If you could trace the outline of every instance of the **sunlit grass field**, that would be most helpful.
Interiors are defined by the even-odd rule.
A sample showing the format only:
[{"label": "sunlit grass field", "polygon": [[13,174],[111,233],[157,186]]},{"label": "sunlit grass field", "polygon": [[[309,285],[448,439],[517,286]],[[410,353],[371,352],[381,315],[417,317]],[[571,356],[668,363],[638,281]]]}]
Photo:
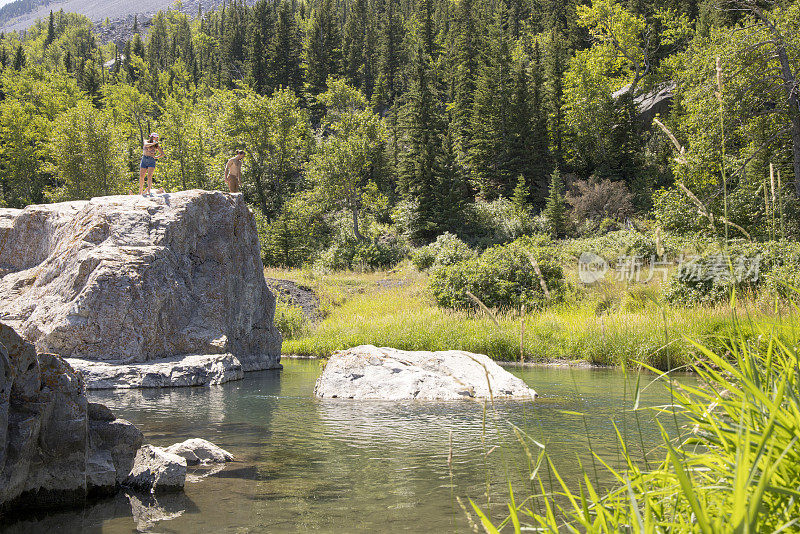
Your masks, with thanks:
[{"label": "sunlit grass field", "polygon": [[392,347],[405,350],[464,350],[486,354],[497,360],[538,363],[582,361],[600,365],[626,365],[641,362],[662,369],[681,367],[702,356],[690,339],[721,350],[724,340],[730,338],[734,312],[739,317],[741,333],[755,337],[765,328],[775,331],[781,339],[793,344],[798,337],[798,314],[794,308],[751,299],[740,299],[733,309],[728,304],[711,307],[673,308],[658,302],[658,286],[612,284],[573,291],[563,302],[540,311],[503,313],[493,312],[494,318],[481,311],[454,311],[438,307],[427,289],[427,278],[410,267],[402,267],[392,272],[317,274],[307,271],[267,270],[267,276],[295,281],[314,290],[320,298],[323,318],[315,324],[304,324],[303,317],[289,306],[280,304],[276,321],[284,334],[283,354],[325,358],[334,351],[363,344]]}]

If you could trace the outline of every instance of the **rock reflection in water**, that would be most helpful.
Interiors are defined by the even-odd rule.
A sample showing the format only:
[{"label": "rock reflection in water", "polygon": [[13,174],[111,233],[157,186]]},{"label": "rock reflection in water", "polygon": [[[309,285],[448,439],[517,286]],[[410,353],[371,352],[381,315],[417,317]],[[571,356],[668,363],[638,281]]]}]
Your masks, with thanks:
[{"label": "rock reflection in water", "polygon": [[196,507],[190,498],[181,492],[154,496],[153,495],[130,492],[125,492],[93,504],[80,511],[65,511],[39,517],[33,517],[11,524],[2,530],[7,534],[39,534],[45,532],[64,534],[98,531],[111,520],[126,518],[132,519],[134,528],[139,532],[148,532],[161,521],[166,521],[179,517],[187,512],[192,513],[196,511]]},{"label": "rock reflection in water", "polygon": [[178,493],[158,495],[149,495],[134,493],[127,493],[133,519],[138,532],[148,532],[159,522],[172,520],[180,516],[193,507],[191,500],[184,493]]}]

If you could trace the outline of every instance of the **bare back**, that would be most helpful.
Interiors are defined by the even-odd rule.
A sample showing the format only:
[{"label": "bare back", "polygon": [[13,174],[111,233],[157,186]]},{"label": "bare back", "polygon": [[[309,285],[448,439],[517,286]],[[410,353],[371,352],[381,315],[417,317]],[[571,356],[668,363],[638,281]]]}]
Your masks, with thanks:
[{"label": "bare back", "polygon": [[241,179],[241,172],[242,162],[241,158],[235,156],[227,161],[225,168],[225,180],[229,188],[231,193],[238,193],[239,191]]},{"label": "bare back", "polygon": [[229,159],[226,165],[226,171],[228,175],[235,176],[240,179],[241,179],[242,160],[235,156],[233,158]]}]

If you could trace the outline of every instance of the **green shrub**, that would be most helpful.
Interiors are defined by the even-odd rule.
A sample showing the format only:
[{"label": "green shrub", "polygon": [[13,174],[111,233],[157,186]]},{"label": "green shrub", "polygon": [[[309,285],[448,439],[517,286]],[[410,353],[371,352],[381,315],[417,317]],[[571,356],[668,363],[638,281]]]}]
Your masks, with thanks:
[{"label": "green shrub", "polygon": [[541,216],[532,216],[528,212],[517,209],[512,202],[503,198],[490,202],[478,201],[468,206],[465,215],[463,230],[459,232],[460,237],[472,247],[481,248],[497,244],[507,243],[525,235],[544,234],[548,231],[547,220]]},{"label": "green shrub", "polygon": [[457,263],[474,257],[475,253],[466,244],[453,234],[447,232],[437,237],[435,243],[413,250],[411,256],[412,264],[420,271],[424,271],[433,267],[452,265]]},{"label": "green shrub", "polygon": [[657,252],[655,240],[649,236],[634,230],[617,230],[598,237],[574,239],[564,242],[563,251],[577,258],[584,252],[591,252],[596,254],[611,263],[615,263],[620,256],[636,256],[648,261]]},{"label": "green shrub", "polygon": [[800,244],[792,242],[778,242],[756,243],[740,241],[734,241],[729,244],[727,253],[722,252],[718,244],[711,246],[707,252],[682,264],[664,288],[664,297],[668,302],[678,305],[690,305],[714,303],[723,301],[729,297],[734,288],[740,293],[753,293],[758,290],[768,291],[783,297],[793,296],[794,292],[787,288],[784,283],[797,287],[800,280]]},{"label": "green shrub", "polygon": [[320,255],[319,262],[322,268],[328,271],[337,271],[357,269],[364,270],[370,270],[390,268],[397,264],[404,256],[404,248],[394,235],[383,235],[372,241],[359,241],[353,237],[340,235],[335,238],[330,246]]},{"label": "green shrub", "polygon": [[[525,237],[506,245],[491,247],[478,257],[443,266],[432,271],[430,279],[430,286],[439,305],[447,308],[466,309],[475,306],[467,294],[468,290],[490,308],[515,309],[524,304],[529,309],[540,307],[561,299],[564,288],[564,275],[561,266],[553,260],[553,253],[549,248],[540,246],[541,239]],[[530,258],[535,258],[545,283],[550,293],[550,299],[546,296],[539,277]]]}]

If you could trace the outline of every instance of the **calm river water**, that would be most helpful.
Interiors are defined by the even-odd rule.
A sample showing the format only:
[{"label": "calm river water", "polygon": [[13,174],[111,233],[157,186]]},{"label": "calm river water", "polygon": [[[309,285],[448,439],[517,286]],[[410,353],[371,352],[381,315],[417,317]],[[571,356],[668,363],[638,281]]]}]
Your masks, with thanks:
[{"label": "calm river water", "polygon": [[[361,402],[335,399],[320,401],[311,396],[320,369],[318,361],[284,360],[284,370],[249,373],[243,381],[207,388],[91,392],[91,400],[107,404],[118,415],[142,428],[148,442],[164,446],[192,437],[203,437],[232,452],[238,460],[217,473],[195,472],[204,479],[187,485],[184,494],[161,496],[156,500],[124,494],[80,511],[51,515],[11,525],[2,532],[92,532],[115,533],[148,532],[194,533],[317,532],[461,532],[469,527],[455,497],[471,498],[486,508],[487,483],[497,515],[507,496],[508,479],[514,484],[517,500],[530,487],[527,460],[511,429],[513,423],[530,436],[545,445],[565,480],[578,482],[581,462],[595,479],[589,445],[610,463],[617,463],[619,450],[613,424],[630,437],[632,452],[641,456],[640,426],[645,450],[655,447],[661,440],[651,412],[639,413],[639,426],[630,411],[636,381],[617,370],[542,368],[512,370],[542,395],[535,403],[495,402],[494,407],[475,402]],[[666,405],[670,400],[670,393],[659,382],[646,389],[640,398],[643,406]],[[662,416],[662,424],[675,431],[674,419]],[[597,466],[600,481],[609,481]],[[447,465],[452,443],[452,465]],[[642,387],[653,375],[644,375]],[[483,454],[498,445],[487,457]]]}]

